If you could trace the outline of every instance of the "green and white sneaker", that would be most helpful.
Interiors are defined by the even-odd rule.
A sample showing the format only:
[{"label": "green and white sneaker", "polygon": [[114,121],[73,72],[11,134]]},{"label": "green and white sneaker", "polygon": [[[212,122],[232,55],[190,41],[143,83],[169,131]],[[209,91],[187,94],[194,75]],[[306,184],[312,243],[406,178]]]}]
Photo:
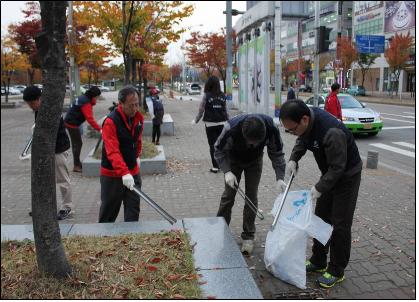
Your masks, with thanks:
[{"label": "green and white sneaker", "polygon": [[345,280],[344,274],[342,277],[338,277],[334,276],[327,272],[326,272],[316,280],[318,281],[320,286],[324,288],[330,288],[334,286],[336,284],[341,282]]},{"label": "green and white sneaker", "polygon": [[322,268],[312,263],[310,262],[312,261],[307,260],[306,263],[306,271],[307,273],[314,272],[322,273],[326,271],[326,267]]}]

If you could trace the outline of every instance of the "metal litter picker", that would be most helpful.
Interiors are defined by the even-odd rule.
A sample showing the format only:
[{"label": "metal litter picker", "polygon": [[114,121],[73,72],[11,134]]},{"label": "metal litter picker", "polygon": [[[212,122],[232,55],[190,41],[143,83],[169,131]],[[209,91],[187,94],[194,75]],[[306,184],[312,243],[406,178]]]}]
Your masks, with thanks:
[{"label": "metal litter picker", "polygon": [[289,180],[289,183],[288,183],[284,193],[283,194],[281,202],[278,210],[276,214],[275,213],[275,217],[271,227],[271,231],[272,230],[274,229],[276,224],[278,220],[283,207],[288,193],[291,185],[294,178],[294,173],[292,173]]}]

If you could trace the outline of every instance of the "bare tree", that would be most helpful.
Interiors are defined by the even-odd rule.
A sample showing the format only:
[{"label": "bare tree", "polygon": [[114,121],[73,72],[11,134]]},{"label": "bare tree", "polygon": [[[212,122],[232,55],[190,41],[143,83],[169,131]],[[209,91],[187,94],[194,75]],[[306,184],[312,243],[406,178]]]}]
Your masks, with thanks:
[{"label": "bare tree", "polygon": [[57,133],[64,100],[66,78],[65,67],[66,67],[64,42],[66,30],[66,1],[40,1],[42,26],[42,31],[36,38],[36,44],[41,62],[43,77],[43,91],[41,105],[37,116],[36,125],[33,138],[31,172],[32,212],[35,243],[38,267],[41,272],[59,278],[65,277],[71,273],[71,268],[66,257],[57,220],[56,188],[55,181],[55,149]]}]

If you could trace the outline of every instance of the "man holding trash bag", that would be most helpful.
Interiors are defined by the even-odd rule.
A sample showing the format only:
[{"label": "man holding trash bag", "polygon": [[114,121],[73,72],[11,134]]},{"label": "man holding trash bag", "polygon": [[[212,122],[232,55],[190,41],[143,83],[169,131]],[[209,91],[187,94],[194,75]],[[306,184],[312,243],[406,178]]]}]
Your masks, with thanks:
[{"label": "man holding trash bag", "polygon": [[[218,163],[220,168],[225,174],[225,189],[222,195],[217,216],[225,218],[228,225],[231,219],[231,212],[242,172],[244,172],[245,180],[245,193],[257,208],[258,203],[257,194],[262,171],[263,161],[263,149],[267,145],[267,152],[275,172],[278,189],[281,193],[286,189],[286,185],[284,181],[285,169],[286,164],[284,158],[283,145],[278,128],[274,124],[272,118],[263,114],[243,114],[230,119],[225,125],[214,146],[215,148],[214,156]],[[243,213],[243,231],[241,235],[243,241],[241,249],[242,253],[251,254],[253,250],[253,243],[255,231],[255,220],[256,214],[246,202]]]},{"label": "man holding trash bag", "polygon": [[141,181],[137,159],[141,155],[142,147],[142,137],[144,118],[139,109],[139,101],[136,89],[132,86],[126,86],[119,91],[118,96],[119,103],[118,107],[109,114],[103,123],[102,132],[103,144],[100,174],[101,192],[101,203],[99,215],[99,222],[114,222],[118,215],[123,200],[124,204],[124,221],[139,221],[140,203],[138,198],[132,191],[135,185],[141,186]]},{"label": "man holding trash bag", "polygon": [[[302,100],[291,100],[282,105],[280,113],[280,118],[286,132],[298,136],[287,166],[286,175],[297,174],[298,162],[308,149],[312,151],[322,175],[319,181],[311,189],[311,196],[313,201],[317,201],[315,210],[315,214],[334,227],[331,238],[325,246],[315,239],[312,250],[313,254],[310,260],[306,262],[306,272],[325,272],[318,279],[320,286],[329,288],[344,280],[344,270],[349,261],[351,245],[351,229],[361,178],[362,162],[352,134],[342,123],[330,114],[318,108],[309,108]],[[327,266],[327,255],[330,247],[330,260]]]}]

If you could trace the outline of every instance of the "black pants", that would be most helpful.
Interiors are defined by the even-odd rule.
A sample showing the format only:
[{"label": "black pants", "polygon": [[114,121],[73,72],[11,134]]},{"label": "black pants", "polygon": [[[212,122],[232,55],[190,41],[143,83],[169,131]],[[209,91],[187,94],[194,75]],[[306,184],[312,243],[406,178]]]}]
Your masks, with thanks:
[{"label": "black pants", "polygon": [[80,156],[82,145],[82,140],[80,130],[80,128],[67,128],[70,138],[72,147],[73,159],[74,166],[77,166],[82,167],[81,161],[80,160]]},{"label": "black pants", "polygon": [[327,270],[332,276],[342,277],[350,258],[351,242],[351,228],[358,195],[361,178],[361,172],[349,178],[343,179],[339,181],[330,192],[325,193],[318,199],[315,210],[315,214],[333,226],[333,230],[330,241],[325,246],[315,239],[313,239],[313,245],[312,250],[313,254],[310,260],[312,263],[322,267],[326,267],[327,261],[327,255],[330,247],[330,261]]},{"label": "black pants", "polygon": [[159,125],[154,125],[153,123],[152,132],[152,142],[156,142],[155,141],[159,142],[159,140],[161,133],[161,127],[160,123]]},{"label": "black pants", "polygon": [[[258,200],[257,196],[258,192],[258,188],[262,172],[263,162],[263,157],[260,158],[248,164],[231,162],[231,171],[236,177],[239,184],[240,182],[242,172],[244,171],[245,183],[245,193],[257,208],[258,204]],[[236,190],[225,184],[225,189],[222,195],[218,212],[216,217],[224,217],[228,225],[230,224],[232,208],[235,200]],[[241,235],[243,240],[253,240],[256,229],[255,222],[256,214],[251,210],[249,206],[245,203],[243,214],[243,231]]]},{"label": "black pants", "polygon": [[212,162],[213,167],[215,168],[219,168],[218,164],[214,157],[214,145],[215,143],[222,131],[224,126],[223,125],[219,125],[219,126],[206,127],[206,131],[208,142],[210,149],[210,154]]},{"label": "black pants", "polygon": [[[100,176],[101,190],[101,203],[99,215],[99,223],[110,222],[115,222],[116,219],[119,213],[122,201],[124,202],[124,221],[139,221],[140,205],[140,200],[135,193],[131,191],[123,185],[122,178],[109,177],[105,176]],[[141,189],[141,176],[138,174],[133,177],[136,185],[138,185]]]}]

